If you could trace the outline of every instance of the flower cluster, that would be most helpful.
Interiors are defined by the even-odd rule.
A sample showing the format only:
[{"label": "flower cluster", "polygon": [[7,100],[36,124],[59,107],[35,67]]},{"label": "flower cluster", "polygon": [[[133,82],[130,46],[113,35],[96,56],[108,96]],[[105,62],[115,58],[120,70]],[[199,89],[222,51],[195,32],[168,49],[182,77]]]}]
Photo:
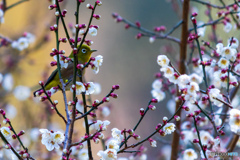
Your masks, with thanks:
[{"label": "flower cluster", "polygon": [[24,49],[28,48],[29,44],[34,42],[35,40],[35,36],[33,34],[29,33],[24,33],[23,37],[21,37],[17,40],[12,42],[11,46],[13,46],[11,47],[20,51],[24,50]]},{"label": "flower cluster", "polygon": [[41,141],[43,145],[45,145],[48,151],[52,151],[54,148],[58,149],[61,147],[58,145],[62,144],[62,141],[63,143],[65,137],[64,136],[61,132],[57,131],[56,132],[50,131],[46,129],[41,129],[38,131],[40,131],[42,135],[42,139]]}]

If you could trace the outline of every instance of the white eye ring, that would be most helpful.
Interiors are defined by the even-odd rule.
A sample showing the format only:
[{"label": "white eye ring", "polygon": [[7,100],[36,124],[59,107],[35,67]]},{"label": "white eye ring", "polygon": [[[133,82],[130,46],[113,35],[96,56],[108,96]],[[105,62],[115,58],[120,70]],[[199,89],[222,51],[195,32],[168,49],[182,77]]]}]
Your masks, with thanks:
[{"label": "white eye ring", "polygon": [[86,49],[82,49],[82,53],[86,53]]}]

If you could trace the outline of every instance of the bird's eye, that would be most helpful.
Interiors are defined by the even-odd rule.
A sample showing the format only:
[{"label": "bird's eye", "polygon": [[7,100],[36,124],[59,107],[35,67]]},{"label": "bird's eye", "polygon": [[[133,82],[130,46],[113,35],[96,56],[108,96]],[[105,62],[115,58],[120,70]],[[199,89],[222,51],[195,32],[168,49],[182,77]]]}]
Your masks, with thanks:
[{"label": "bird's eye", "polygon": [[86,49],[82,49],[82,53],[86,53]]}]

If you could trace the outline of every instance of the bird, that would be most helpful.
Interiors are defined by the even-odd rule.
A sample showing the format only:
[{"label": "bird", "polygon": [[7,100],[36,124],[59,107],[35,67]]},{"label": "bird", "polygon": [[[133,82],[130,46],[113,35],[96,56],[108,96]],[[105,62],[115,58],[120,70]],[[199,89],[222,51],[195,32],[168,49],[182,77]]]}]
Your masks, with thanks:
[{"label": "bird", "polygon": [[[97,51],[98,50],[93,50],[87,45],[82,43],[81,48],[79,44],[77,47],[78,48],[80,47],[79,51],[77,55],[78,64],[83,64],[89,61],[92,53]],[[69,90],[71,85],[70,85],[73,78],[73,69],[74,65],[73,61],[69,61],[68,64],[67,68],[62,68],[60,69],[63,81],[64,82],[66,86],[65,87],[66,90]],[[58,69],[55,69],[51,74],[47,80],[44,84],[44,86],[45,90],[49,90],[54,87],[57,87],[61,88],[62,86],[59,77]],[[33,92],[34,97],[36,97],[38,95],[38,91],[42,90],[42,88],[39,89]],[[73,59],[74,57],[73,50],[72,52],[69,56],[69,58]],[[77,75],[80,76],[82,75]]]}]

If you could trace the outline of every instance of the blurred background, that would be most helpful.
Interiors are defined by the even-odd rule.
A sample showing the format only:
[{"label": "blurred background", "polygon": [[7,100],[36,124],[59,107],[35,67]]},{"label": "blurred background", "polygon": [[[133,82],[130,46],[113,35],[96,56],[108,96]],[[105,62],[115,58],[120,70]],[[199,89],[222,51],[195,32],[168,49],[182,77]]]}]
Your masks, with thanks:
[{"label": "blurred background", "polygon": [[[111,110],[111,114],[107,117],[101,119],[110,121],[111,123],[108,129],[105,133],[105,137],[111,136],[111,128],[125,129],[130,129],[134,127],[140,117],[139,112],[139,108],[146,108],[149,101],[152,97],[150,92],[152,88],[152,83],[155,79],[154,75],[158,72],[160,68],[156,62],[158,54],[167,54],[172,59],[175,66],[178,57],[179,49],[178,44],[163,40],[157,40],[153,43],[149,43],[149,38],[143,37],[138,40],[134,37],[139,33],[134,29],[130,28],[126,30],[123,23],[116,23],[111,15],[114,11],[121,16],[133,22],[139,21],[143,27],[152,30],[157,26],[165,25],[168,31],[179,22],[179,14],[173,12],[173,8],[172,4],[165,1],[153,0],[144,1],[134,0],[102,0],[103,5],[96,8],[96,13],[101,15],[101,20],[93,20],[93,24],[99,26],[98,35],[94,37],[89,36],[86,38],[95,41],[90,48],[99,50],[92,56],[101,55],[104,57],[103,64],[100,68],[100,71],[96,76],[89,68],[86,74],[86,80],[96,82],[101,85],[101,93],[98,95],[93,95],[92,100],[97,99],[101,100],[110,90],[112,85],[119,84],[121,89],[115,91],[118,95],[117,99],[110,98],[110,102],[106,104]],[[1,47],[1,61],[2,73],[4,77],[10,72],[13,77],[12,88],[1,93],[2,107],[7,109],[7,105],[11,105],[15,107],[16,114],[12,119],[17,131],[23,130],[28,131],[29,137],[32,132],[31,128],[45,128],[65,131],[64,125],[59,117],[50,108],[48,103],[42,103],[37,99],[33,98],[32,92],[37,89],[39,80],[45,80],[55,68],[50,66],[50,62],[54,60],[49,54],[56,45],[54,32],[49,32],[49,27],[55,23],[54,10],[50,11],[48,7],[51,3],[46,0],[41,2],[32,0],[23,3],[7,11],[4,16],[5,21],[0,27],[0,34],[8,38],[13,41],[21,37],[24,32],[28,32],[35,35],[35,42],[27,49],[20,52],[9,47]],[[171,117],[166,105],[167,99],[156,105],[157,109],[148,113],[135,133],[144,138],[155,130],[155,126],[162,121],[163,116]],[[20,85],[30,87],[32,96],[22,101],[13,95],[14,88]],[[68,1],[62,9],[66,8],[68,12],[65,20],[67,24],[75,24],[75,1]],[[88,23],[90,15],[90,11],[85,7],[87,3],[95,3],[91,0],[82,4],[80,8],[80,23]],[[146,145],[149,149],[147,152],[150,159],[158,159],[161,144],[156,148],[152,148],[147,142]],[[64,115],[64,106],[62,102],[62,94],[59,92],[52,96],[53,100],[57,99],[60,102],[58,106]],[[70,55],[71,49],[67,43],[60,45],[60,49],[66,50],[66,55]],[[44,147],[42,149],[38,140],[41,151],[45,152],[40,159],[48,159],[49,154]],[[82,121],[77,126],[79,132],[83,134]],[[65,37],[63,30],[60,26],[60,37]],[[17,2],[17,0],[10,0],[7,5]],[[170,136],[163,138],[170,142]],[[178,31],[172,35],[179,37]],[[68,94],[68,100],[71,100],[71,94]],[[27,142],[30,146],[33,142]],[[96,146],[95,151],[100,150]],[[118,157],[127,156],[123,154]]]}]

